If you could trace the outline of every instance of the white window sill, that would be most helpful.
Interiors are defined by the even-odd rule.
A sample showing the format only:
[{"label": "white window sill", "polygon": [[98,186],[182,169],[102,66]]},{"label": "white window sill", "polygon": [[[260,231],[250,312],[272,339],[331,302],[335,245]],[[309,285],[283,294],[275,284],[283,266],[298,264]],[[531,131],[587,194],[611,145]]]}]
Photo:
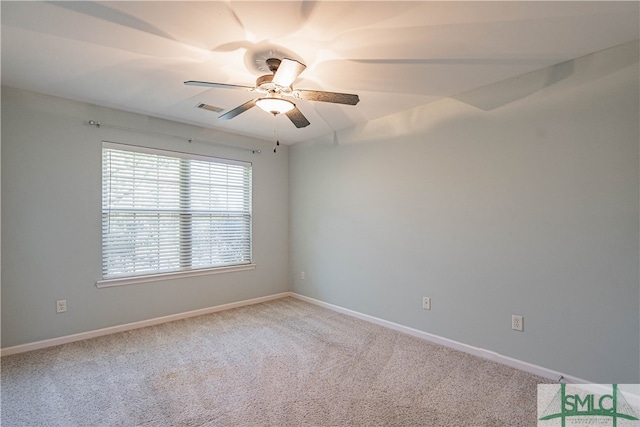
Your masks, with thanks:
[{"label": "white window sill", "polygon": [[256,264],[247,264],[241,265],[203,269],[158,274],[130,277],[126,277],[100,280],[96,282],[96,287],[101,288],[129,285],[150,282],[206,275],[252,270],[256,268]]}]

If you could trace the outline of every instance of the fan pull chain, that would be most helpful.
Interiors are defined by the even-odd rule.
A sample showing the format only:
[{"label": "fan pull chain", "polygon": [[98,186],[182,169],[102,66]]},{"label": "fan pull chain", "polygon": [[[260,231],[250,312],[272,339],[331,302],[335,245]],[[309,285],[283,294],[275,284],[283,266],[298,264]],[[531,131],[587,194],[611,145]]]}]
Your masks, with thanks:
[{"label": "fan pull chain", "polygon": [[279,129],[278,125],[277,116],[278,115],[274,114],[274,119],[276,120],[276,124],[274,130],[274,137],[275,143],[273,151],[275,153],[277,152],[277,148],[280,144],[279,139]]}]

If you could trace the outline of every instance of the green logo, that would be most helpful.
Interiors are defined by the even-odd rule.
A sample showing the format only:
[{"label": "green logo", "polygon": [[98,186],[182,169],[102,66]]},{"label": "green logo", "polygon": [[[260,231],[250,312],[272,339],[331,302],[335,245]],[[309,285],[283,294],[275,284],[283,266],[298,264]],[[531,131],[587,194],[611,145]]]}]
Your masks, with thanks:
[{"label": "green logo", "polygon": [[[640,425],[639,418],[618,388],[616,384],[611,385],[611,394],[588,393],[581,389],[576,389],[568,392],[566,384],[560,384],[558,390],[540,416],[539,421],[546,421],[559,419],[562,427],[566,427],[568,419],[580,425],[601,425],[605,422],[614,427],[618,427],[620,421],[624,421],[624,425]],[[547,425],[539,422],[540,426]],[[540,387],[538,396],[540,400]]]}]

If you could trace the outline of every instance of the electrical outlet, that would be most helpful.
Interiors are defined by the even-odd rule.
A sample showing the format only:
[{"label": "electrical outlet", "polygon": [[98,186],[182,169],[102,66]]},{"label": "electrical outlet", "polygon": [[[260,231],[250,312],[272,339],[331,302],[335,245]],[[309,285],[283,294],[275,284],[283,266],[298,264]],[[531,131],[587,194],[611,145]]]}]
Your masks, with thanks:
[{"label": "electrical outlet", "polygon": [[301,271],[300,275],[300,279],[303,280],[305,280],[305,272],[303,271]]},{"label": "electrical outlet", "polygon": [[57,300],[56,303],[56,313],[63,313],[67,311],[67,300]]},{"label": "electrical outlet", "polygon": [[423,297],[422,304],[423,309],[428,310],[432,309],[431,308],[431,301],[430,297]]},{"label": "electrical outlet", "polygon": [[524,329],[523,316],[516,315],[512,315],[512,329],[518,331],[524,331]]}]

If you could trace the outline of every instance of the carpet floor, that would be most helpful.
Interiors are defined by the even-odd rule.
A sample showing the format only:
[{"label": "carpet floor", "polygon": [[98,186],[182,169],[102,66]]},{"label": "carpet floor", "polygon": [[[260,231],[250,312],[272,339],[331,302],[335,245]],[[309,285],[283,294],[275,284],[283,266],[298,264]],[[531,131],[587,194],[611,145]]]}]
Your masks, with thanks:
[{"label": "carpet floor", "polygon": [[545,379],[292,298],[278,300],[30,352],[2,357],[1,368],[1,425],[9,427],[20,426],[319,426],[536,426],[536,384],[550,382]]}]

